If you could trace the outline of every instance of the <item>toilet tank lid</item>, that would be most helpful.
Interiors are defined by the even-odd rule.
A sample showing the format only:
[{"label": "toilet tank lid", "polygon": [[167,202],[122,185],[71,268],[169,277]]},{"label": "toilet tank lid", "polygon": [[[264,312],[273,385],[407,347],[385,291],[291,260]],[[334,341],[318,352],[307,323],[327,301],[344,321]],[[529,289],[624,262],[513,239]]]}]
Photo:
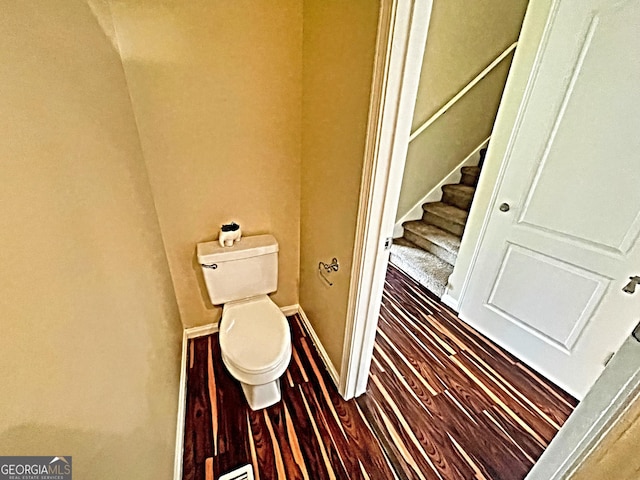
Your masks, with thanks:
[{"label": "toilet tank lid", "polygon": [[248,236],[243,237],[231,247],[220,247],[218,240],[215,241],[197,244],[197,256],[200,264],[207,264],[223,262],[264,255],[278,252],[279,249],[277,241],[271,234],[264,235]]}]

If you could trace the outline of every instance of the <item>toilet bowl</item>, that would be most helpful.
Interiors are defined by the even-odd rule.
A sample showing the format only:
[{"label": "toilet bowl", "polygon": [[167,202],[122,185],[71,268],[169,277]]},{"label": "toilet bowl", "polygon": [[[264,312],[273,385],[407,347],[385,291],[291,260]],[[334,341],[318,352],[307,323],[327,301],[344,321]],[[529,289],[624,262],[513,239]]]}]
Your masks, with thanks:
[{"label": "toilet bowl", "polygon": [[278,402],[281,397],[280,378],[287,368],[291,358],[291,335],[287,320],[278,307],[265,295],[254,297],[225,304],[219,330],[222,360],[229,373],[240,382],[249,406],[254,410],[265,408]]},{"label": "toilet bowl", "polygon": [[197,244],[197,256],[212,305],[223,305],[223,312],[219,328],[219,334],[222,360],[230,374],[240,382],[249,406],[254,410],[264,408],[278,402],[281,398],[280,377],[286,369],[291,358],[291,334],[287,320],[278,307],[267,295],[277,290],[278,270],[278,244],[273,235],[246,236],[230,246],[221,245],[217,241]]}]

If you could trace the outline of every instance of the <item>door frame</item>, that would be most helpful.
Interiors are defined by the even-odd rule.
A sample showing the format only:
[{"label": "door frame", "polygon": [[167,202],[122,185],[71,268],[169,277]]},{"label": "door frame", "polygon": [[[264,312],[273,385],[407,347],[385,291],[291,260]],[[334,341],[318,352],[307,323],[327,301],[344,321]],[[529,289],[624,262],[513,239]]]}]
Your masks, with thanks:
[{"label": "door frame", "polygon": [[[376,50],[353,260],[339,388],[340,393],[346,400],[365,393],[367,384],[389,253],[384,243],[392,234],[400,191],[432,4],[432,0],[381,0]],[[593,451],[609,430],[617,423],[633,401],[640,401],[640,343],[631,336],[623,345],[527,476],[527,480],[559,480],[569,478]],[[486,227],[487,213],[501,173],[500,148],[494,143],[487,156],[486,170],[493,163],[482,182],[489,193],[470,214],[470,222],[476,222],[476,232],[461,247],[472,252],[470,264],[474,263],[477,247]],[[541,36],[560,0],[530,0],[525,22],[529,16],[532,28]],[[513,102],[519,95],[518,106],[527,95],[528,78],[522,85],[514,85]],[[513,62],[529,48],[528,56],[537,56],[538,44],[524,47],[521,43]],[[499,112],[497,121],[511,122],[514,126],[520,111],[503,114]],[[469,265],[464,265],[462,274],[463,288],[457,301],[462,301],[467,285]]]},{"label": "door frame", "polygon": [[368,378],[389,253],[384,243],[393,230],[404,168],[433,0],[381,0],[363,167],[351,276],[339,386],[339,391],[346,400],[365,392]]}]

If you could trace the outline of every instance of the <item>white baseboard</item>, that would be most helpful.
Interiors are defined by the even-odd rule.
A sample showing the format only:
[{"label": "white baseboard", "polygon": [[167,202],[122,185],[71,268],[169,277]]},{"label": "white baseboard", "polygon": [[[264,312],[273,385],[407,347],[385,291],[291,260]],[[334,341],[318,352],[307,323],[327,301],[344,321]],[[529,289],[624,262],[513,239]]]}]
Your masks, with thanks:
[{"label": "white baseboard", "polygon": [[480,150],[488,144],[490,136],[479,145],[459,164],[432,189],[422,198],[402,217],[395,223],[393,231],[393,238],[399,238],[403,236],[404,231],[402,224],[407,221],[418,220],[423,217],[423,212],[422,205],[426,203],[440,201],[442,197],[442,186],[449,184],[454,184],[459,182],[461,177],[461,168],[467,166],[473,166],[478,164]]},{"label": "white baseboard", "polygon": [[190,328],[183,330],[182,350],[180,372],[179,401],[178,406],[176,436],[176,444],[174,462],[174,480],[182,480],[184,437],[185,420],[186,410],[187,368],[187,362],[188,340],[194,338],[213,334],[218,332],[218,322]]},{"label": "white baseboard", "polygon": [[442,303],[443,303],[452,309],[456,312],[459,312],[459,301],[450,295],[449,296],[448,291],[445,291],[445,292],[441,298]]},{"label": "white baseboard", "polygon": [[285,316],[290,316],[299,313],[300,308],[298,304],[293,304],[295,305],[283,306],[285,307],[280,307],[280,309]]},{"label": "white baseboard", "polygon": [[324,347],[312,326],[309,320],[301,306],[298,306],[298,313],[318,352],[336,387],[339,388],[340,378],[337,370],[333,364]]},{"label": "white baseboard", "polygon": [[[180,372],[179,402],[178,407],[176,435],[176,443],[174,463],[174,480],[182,480],[183,466],[184,431],[185,425],[186,405],[187,371],[187,362],[188,340],[190,339],[217,333],[219,329],[218,323],[214,323],[206,325],[194,327],[183,330],[182,350]],[[285,316],[289,316],[299,313],[300,317],[332,379],[337,387],[339,384],[339,376],[323,346],[300,305],[295,304],[279,308]]]},{"label": "white baseboard", "polygon": [[[189,339],[204,336],[216,333],[219,331],[219,322],[188,328],[183,331],[187,339]],[[279,308],[285,316],[289,316],[299,312],[299,305],[295,304],[287,306],[281,307]]]},{"label": "white baseboard", "polygon": [[218,322],[210,324],[189,328],[184,330],[184,333],[187,339],[195,338],[212,334],[217,333],[219,326]]},{"label": "white baseboard", "polygon": [[181,360],[179,393],[177,417],[177,422],[175,446],[174,467],[174,480],[182,480],[183,459],[184,435],[186,408],[186,377],[187,349],[188,343],[187,330],[183,330],[183,334]]}]

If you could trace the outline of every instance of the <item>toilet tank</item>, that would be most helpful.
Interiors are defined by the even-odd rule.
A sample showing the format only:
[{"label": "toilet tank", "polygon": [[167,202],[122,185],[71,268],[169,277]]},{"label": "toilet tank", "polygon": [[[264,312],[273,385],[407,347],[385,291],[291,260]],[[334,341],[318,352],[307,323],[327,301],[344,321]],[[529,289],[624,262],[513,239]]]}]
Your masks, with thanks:
[{"label": "toilet tank", "polygon": [[217,305],[258,295],[268,294],[277,290],[278,263],[278,243],[272,235],[259,235],[255,236],[246,236],[230,247],[221,247],[217,241],[197,244],[197,257],[202,269],[207,290],[212,304]]}]

